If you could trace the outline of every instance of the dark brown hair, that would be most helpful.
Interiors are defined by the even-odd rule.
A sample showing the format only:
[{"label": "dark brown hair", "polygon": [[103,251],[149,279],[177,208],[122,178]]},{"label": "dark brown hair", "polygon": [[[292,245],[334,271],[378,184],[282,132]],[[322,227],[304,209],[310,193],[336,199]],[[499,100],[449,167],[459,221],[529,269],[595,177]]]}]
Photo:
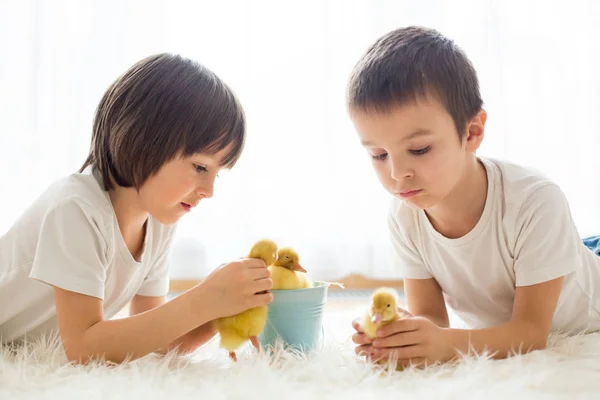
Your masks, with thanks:
[{"label": "dark brown hair", "polygon": [[111,178],[120,186],[140,188],[148,178],[158,171],[165,163],[179,156],[187,157],[200,152],[213,154],[232,145],[222,163],[230,169],[237,161],[244,147],[245,135],[245,113],[233,91],[212,72],[201,64],[178,55],[166,54],[157,54],[139,61],[115,81],[107,90],[97,108],[94,120],[90,153],[80,171],[93,164],[101,173],[106,191],[114,188]]},{"label": "dark brown hair", "polygon": [[465,132],[467,122],[481,110],[483,103],[480,94],[476,71],[462,50],[451,41],[433,29],[411,26],[392,31],[377,40],[360,59],[354,68],[349,81],[347,93],[347,104],[350,111],[375,112],[389,112],[393,107],[432,97],[440,101],[452,117],[460,138]]}]

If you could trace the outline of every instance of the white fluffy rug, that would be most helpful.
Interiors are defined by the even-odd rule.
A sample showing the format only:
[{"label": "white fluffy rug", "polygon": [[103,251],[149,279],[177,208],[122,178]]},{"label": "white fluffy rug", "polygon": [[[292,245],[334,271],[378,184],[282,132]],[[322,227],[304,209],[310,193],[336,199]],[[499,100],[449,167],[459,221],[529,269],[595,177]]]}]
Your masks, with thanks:
[{"label": "white fluffy rug", "polygon": [[403,395],[410,395],[410,399],[427,398],[461,399],[568,398],[600,398],[600,334],[567,338],[551,337],[549,349],[498,361],[490,360],[484,357],[466,359],[454,365],[430,367],[424,370],[410,369],[402,372],[384,373],[355,357],[348,336],[347,321],[328,318],[329,341],[322,351],[304,358],[281,351],[271,358],[264,354],[254,354],[249,347],[240,354],[240,361],[235,365],[218,349],[216,340],[208,344],[192,357],[173,357],[161,358],[150,356],[123,366],[96,365],[83,367],[67,365],[60,347],[49,343],[40,343],[19,350],[15,353],[5,349],[0,349],[0,399],[164,399],[171,398],[194,399],[263,399],[308,400],[337,398],[362,400],[374,396],[399,398]]}]

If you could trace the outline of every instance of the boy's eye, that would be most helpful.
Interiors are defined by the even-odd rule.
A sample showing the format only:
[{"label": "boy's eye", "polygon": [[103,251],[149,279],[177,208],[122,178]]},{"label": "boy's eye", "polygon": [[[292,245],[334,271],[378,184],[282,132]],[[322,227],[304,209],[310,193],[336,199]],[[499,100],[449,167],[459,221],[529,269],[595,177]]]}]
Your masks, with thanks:
[{"label": "boy's eye", "polygon": [[196,171],[197,172],[208,172],[208,169],[207,171],[206,167],[200,165],[194,164],[193,163],[194,168]]},{"label": "boy's eye", "polygon": [[425,147],[420,149],[414,150],[409,150],[410,153],[414,155],[422,155],[428,153],[431,148],[431,146],[427,146]]},{"label": "boy's eye", "polygon": [[381,161],[385,160],[387,157],[387,153],[383,153],[381,154],[373,155],[373,154],[371,155],[374,160]]}]

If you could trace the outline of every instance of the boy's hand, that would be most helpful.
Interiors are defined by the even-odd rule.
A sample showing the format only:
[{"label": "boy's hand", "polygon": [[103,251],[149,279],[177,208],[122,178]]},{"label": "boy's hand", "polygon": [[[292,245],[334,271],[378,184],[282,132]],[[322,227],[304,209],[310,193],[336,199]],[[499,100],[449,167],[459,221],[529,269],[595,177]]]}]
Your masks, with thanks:
[{"label": "boy's hand", "polygon": [[356,332],[352,337],[352,341],[357,345],[355,348],[355,353],[360,356],[368,356],[371,352],[371,345],[372,341],[364,332],[360,324],[360,318],[359,318],[352,321],[352,325]]},{"label": "boy's hand", "polygon": [[374,359],[384,359],[392,358],[397,359],[398,364],[405,366],[411,364],[420,366],[433,364],[437,362],[446,362],[455,357],[456,353],[450,345],[447,332],[444,328],[439,327],[428,319],[421,317],[409,317],[389,324],[379,329],[376,338],[372,341],[369,356]]},{"label": "boy's hand", "polygon": [[265,262],[259,259],[242,259],[220,266],[214,271],[200,284],[195,287],[199,289],[198,304],[210,304],[213,308],[210,313],[214,319],[237,314],[248,309],[269,304],[272,300],[272,294],[266,291],[271,290],[273,283]]},{"label": "boy's hand", "polygon": [[[364,332],[361,326],[362,321],[365,317],[360,317],[352,321],[352,325],[356,332],[352,337],[353,342],[358,345],[356,346],[355,351],[357,355],[369,355],[372,351],[371,349],[372,339],[367,336]],[[408,311],[398,306],[397,308],[398,314],[404,318],[408,317],[412,317],[412,314]]]}]

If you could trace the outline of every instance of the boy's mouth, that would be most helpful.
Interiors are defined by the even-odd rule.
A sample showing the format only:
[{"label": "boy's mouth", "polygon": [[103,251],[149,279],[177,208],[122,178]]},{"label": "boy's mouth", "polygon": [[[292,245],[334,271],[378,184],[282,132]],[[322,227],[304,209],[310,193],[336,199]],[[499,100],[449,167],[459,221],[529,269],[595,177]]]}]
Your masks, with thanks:
[{"label": "boy's mouth", "polygon": [[423,190],[419,189],[417,190],[405,190],[397,192],[396,193],[397,196],[403,198],[409,198],[414,196],[418,194]]},{"label": "boy's mouth", "polygon": [[180,203],[182,207],[183,207],[186,212],[190,212],[192,207],[191,205],[187,203],[182,202]]}]

